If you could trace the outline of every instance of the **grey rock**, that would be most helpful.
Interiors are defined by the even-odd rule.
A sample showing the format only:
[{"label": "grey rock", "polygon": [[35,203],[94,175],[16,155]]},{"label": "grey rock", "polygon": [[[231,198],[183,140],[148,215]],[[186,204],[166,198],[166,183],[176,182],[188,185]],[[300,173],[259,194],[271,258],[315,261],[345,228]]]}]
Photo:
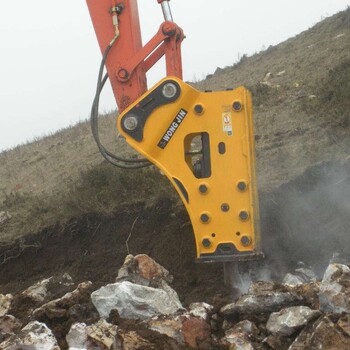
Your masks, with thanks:
[{"label": "grey rock", "polygon": [[54,336],[50,329],[44,324],[36,321],[33,321],[26,325],[17,335],[13,335],[4,342],[0,344],[0,349],[5,350],[16,350],[20,349],[23,350],[58,350],[60,349],[57,344],[57,341]]},{"label": "grey rock", "polygon": [[274,335],[289,336],[299,330],[312,320],[320,316],[320,312],[317,310],[312,310],[308,307],[304,306],[296,306],[281,310],[281,311],[276,313],[272,313],[269,318],[267,324],[267,330]]},{"label": "grey rock", "polygon": [[111,284],[103,287],[91,294],[91,300],[102,318],[108,318],[108,317],[112,309],[117,309],[119,314],[122,318],[139,319],[144,320],[160,314],[166,315],[175,313],[178,310],[183,308],[174,290],[171,294],[165,290],[134,284],[125,280],[124,282]]},{"label": "grey rock", "polygon": [[342,313],[343,312],[350,313],[350,270],[349,266],[340,264],[330,264],[327,268],[320,286],[320,292],[319,296],[320,302],[320,310],[324,312]]},{"label": "grey rock", "polygon": [[259,330],[258,329],[254,323],[248,320],[244,320],[242,321],[241,321],[236,324],[229,330],[227,332],[231,333],[251,335],[257,336],[259,334]]}]

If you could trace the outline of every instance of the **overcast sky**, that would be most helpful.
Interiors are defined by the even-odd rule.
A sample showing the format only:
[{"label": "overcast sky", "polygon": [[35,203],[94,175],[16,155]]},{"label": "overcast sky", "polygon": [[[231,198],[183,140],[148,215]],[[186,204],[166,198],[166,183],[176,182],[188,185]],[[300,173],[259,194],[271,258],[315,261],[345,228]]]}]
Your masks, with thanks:
[{"label": "overcast sky", "polygon": [[[63,0],[57,1],[39,0],[18,2],[1,0],[0,11],[0,100],[1,107],[0,120],[0,151],[88,118],[94,91],[100,59],[100,53],[90,19],[85,0]],[[251,54],[278,43],[307,29],[324,18],[347,8],[350,4],[350,0],[222,0],[218,1],[206,0],[172,0],[171,5],[175,22],[183,28],[187,37],[183,44],[184,80],[198,80],[213,72],[216,68],[231,65],[237,61],[242,54]],[[157,30],[163,19],[161,9],[156,0],[139,0],[140,15],[142,23],[144,41],[150,38]],[[101,102],[101,111],[108,111],[116,108],[114,99],[110,91],[106,91]],[[164,76],[163,67],[157,67],[148,80],[150,86]]]}]

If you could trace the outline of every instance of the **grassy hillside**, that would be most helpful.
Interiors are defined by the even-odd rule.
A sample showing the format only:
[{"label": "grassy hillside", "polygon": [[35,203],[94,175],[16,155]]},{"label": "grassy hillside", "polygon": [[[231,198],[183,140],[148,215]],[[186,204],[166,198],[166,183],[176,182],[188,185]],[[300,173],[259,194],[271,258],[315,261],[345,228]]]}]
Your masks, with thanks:
[{"label": "grassy hillside", "polygon": [[[350,140],[350,8],[319,23],[312,28],[285,42],[250,57],[243,57],[240,62],[231,67],[219,69],[205,80],[196,84],[197,88],[216,90],[245,85],[252,90],[254,98],[259,186],[261,192],[268,192],[302,174],[309,167],[324,161],[337,160],[346,162],[349,158]],[[111,217],[115,212],[141,205],[150,205],[160,198],[174,199],[175,193],[164,178],[154,169],[147,169],[134,172],[117,170],[104,162],[92,138],[88,121],[82,123],[31,143],[0,154],[0,211],[8,211],[12,217],[7,223],[0,226],[0,244],[6,245],[16,240],[37,232],[51,225],[64,225],[72,218],[89,213],[97,213]],[[131,152],[114,131],[114,115],[101,117],[102,140],[112,150],[121,150],[125,153]]]}]

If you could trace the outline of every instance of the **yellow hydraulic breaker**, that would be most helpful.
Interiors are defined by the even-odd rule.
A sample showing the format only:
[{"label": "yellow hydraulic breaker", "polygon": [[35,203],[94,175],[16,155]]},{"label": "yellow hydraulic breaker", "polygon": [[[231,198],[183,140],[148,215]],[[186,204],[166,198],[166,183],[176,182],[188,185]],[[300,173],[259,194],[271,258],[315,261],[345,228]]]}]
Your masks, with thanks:
[{"label": "yellow hydraulic breaker", "polygon": [[233,90],[217,92],[200,92],[176,77],[166,77],[126,109],[118,118],[118,128],[129,144],[153,163],[167,176],[179,194],[189,214],[194,231],[197,253],[197,260],[205,262],[247,260],[259,258],[262,254],[260,248],[259,216],[255,169],[254,135],[251,96],[247,89],[240,87]]}]

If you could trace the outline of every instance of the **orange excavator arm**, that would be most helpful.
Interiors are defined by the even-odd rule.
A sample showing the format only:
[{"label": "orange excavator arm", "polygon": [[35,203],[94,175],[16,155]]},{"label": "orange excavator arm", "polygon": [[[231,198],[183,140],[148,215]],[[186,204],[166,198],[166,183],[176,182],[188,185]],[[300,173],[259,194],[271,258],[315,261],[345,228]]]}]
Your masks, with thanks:
[{"label": "orange excavator arm", "polygon": [[143,46],[142,42],[137,0],[124,0],[119,2],[108,0],[86,0],[101,50],[103,53],[114,38],[115,42],[111,48],[105,63],[116,101],[121,112],[148,90],[146,75],[147,71],[165,55],[167,76],[174,76],[182,79],[181,44],[184,38],[183,30],[173,22],[169,2],[165,0],[157,0],[162,6],[165,21],[161,24],[157,33]]}]

